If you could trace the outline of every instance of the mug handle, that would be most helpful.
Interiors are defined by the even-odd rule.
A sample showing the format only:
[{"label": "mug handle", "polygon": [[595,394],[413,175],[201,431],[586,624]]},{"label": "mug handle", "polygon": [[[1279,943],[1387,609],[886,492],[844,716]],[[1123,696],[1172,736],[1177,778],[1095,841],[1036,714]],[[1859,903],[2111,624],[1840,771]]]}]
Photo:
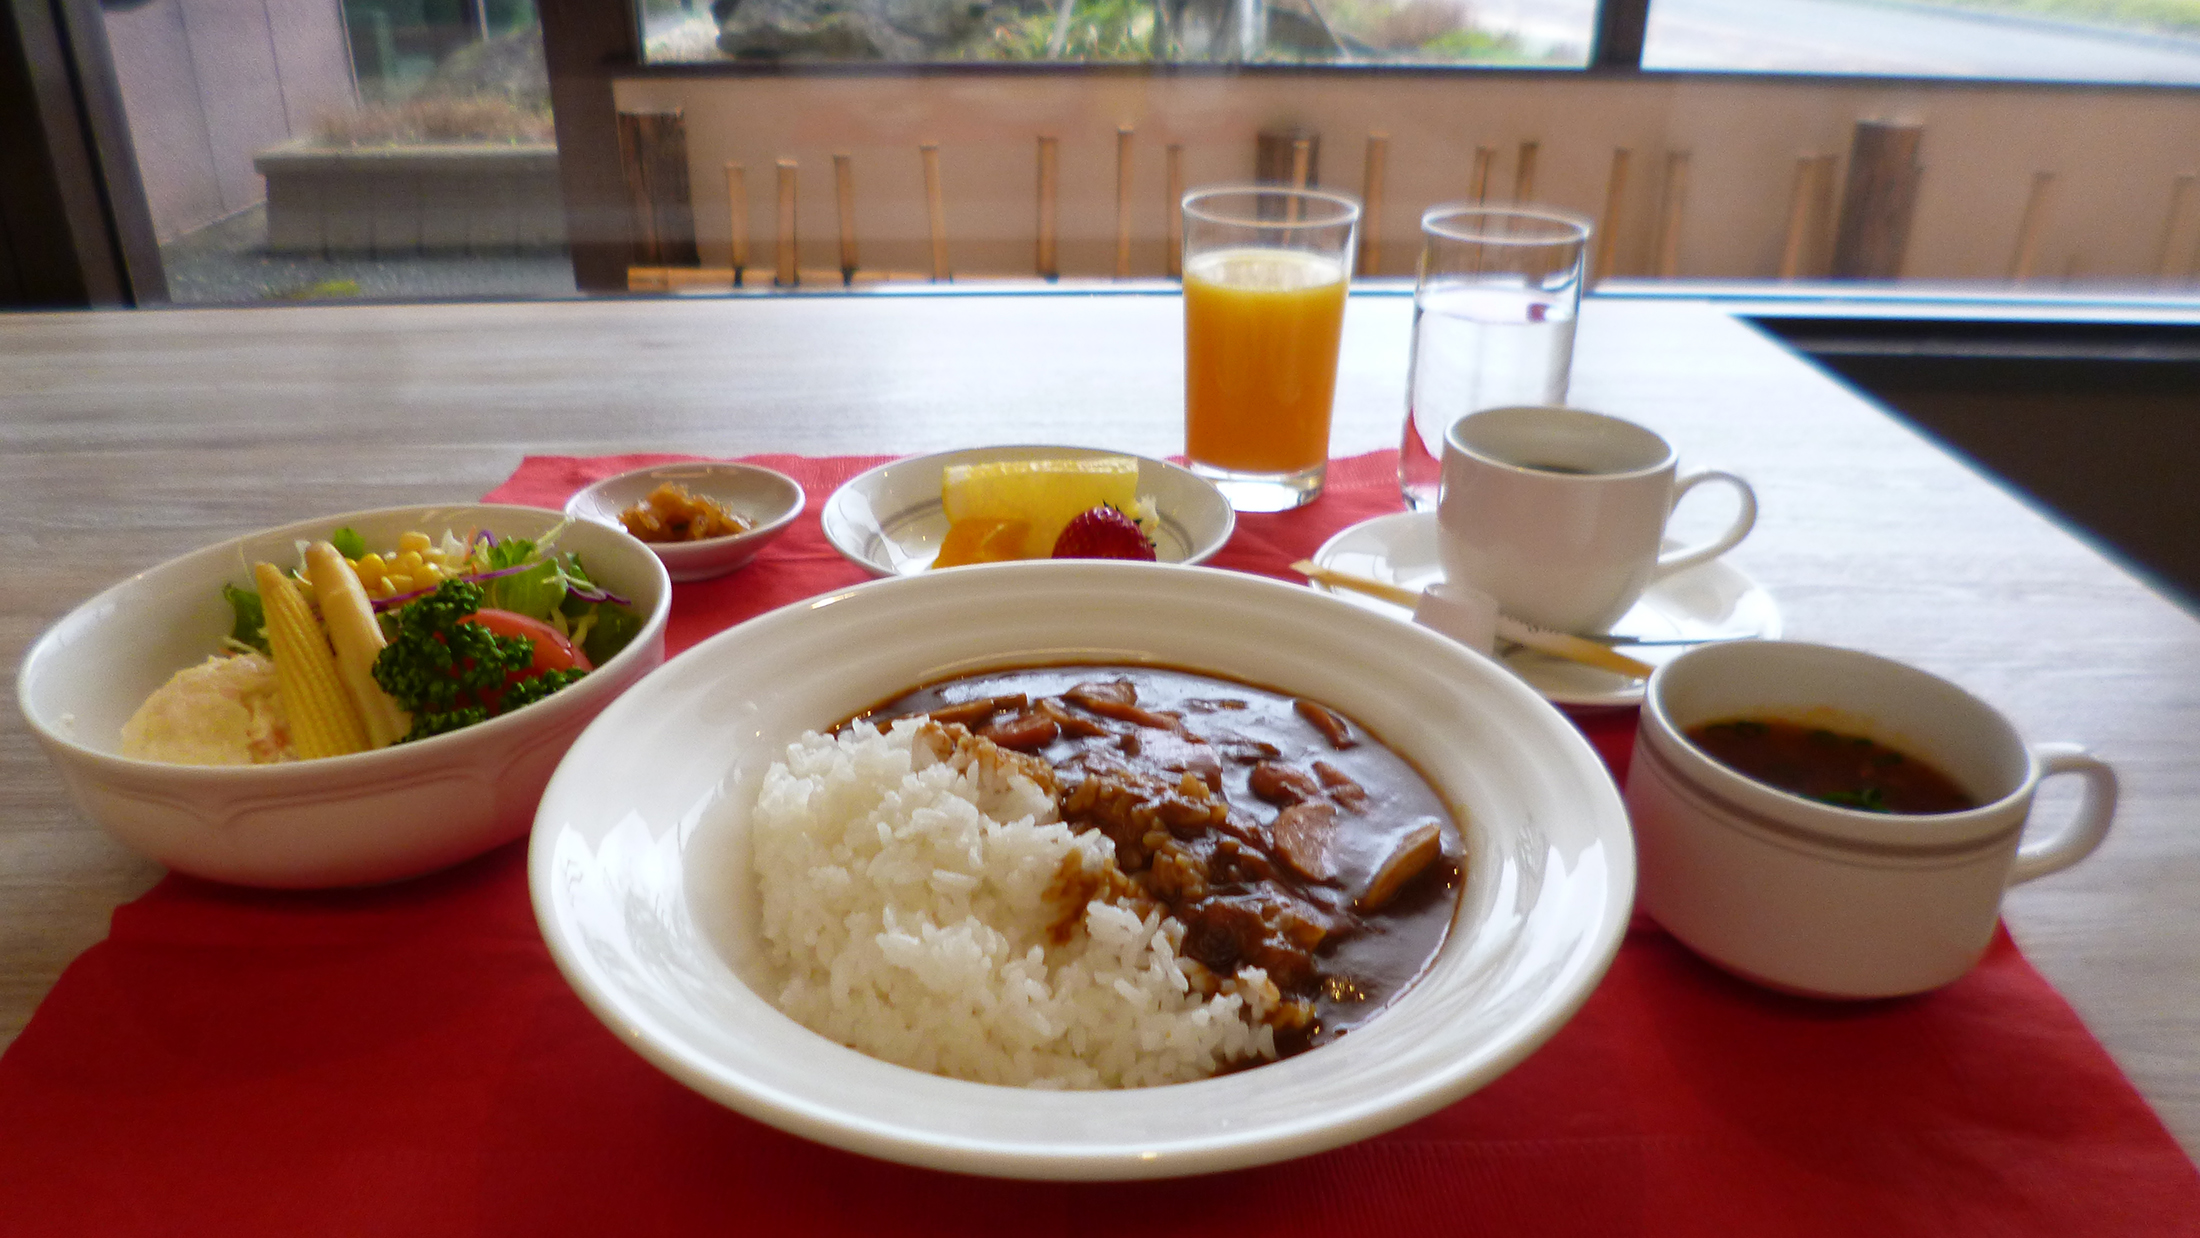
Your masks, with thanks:
[{"label": "mug handle", "polygon": [[1741,505],[1736,518],[1727,530],[1716,538],[1692,547],[1681,548],[1662,554],[1658,559],[1651,578],[1657,579],[1716,558],[1735,546],[1752,530],[1757,514],[1757,504],[1753,489],[1743,478],[1724,471],[1708,470],[1688,475],[1677,481],[1669,509],[1676,508],[1687,492],[1699,484],[1714,481],[1727,483],[1736,490]]},{"label": "mug handle", "polygon": [[2049,836],[2024,842],[2018,851],[2007,884],[2014,885],[2063,869],[2086,857],[2099,845],[2108,829],[2118,795],[2118,781],[2112,768],[2075,744],[2045,743],[2032,746],[2032,752],[2041,765],[2041,779],[2064,773],[2074,773],[2086,781],[2085,791],[2071,819]]}]

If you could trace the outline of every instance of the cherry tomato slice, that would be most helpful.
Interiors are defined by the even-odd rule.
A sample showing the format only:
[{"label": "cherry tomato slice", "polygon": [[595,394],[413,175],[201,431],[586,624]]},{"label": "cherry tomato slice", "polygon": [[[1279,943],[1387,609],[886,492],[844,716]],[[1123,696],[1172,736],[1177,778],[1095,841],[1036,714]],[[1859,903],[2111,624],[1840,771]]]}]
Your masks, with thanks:
[{"label": "cherry tomato slice", "polygon": [[526,637],[533,645],[533,662],[520,678],[571,668],[591,670],[592,666],[585,654],[547,623],[518,613],[483,607],[464,621],[477,623],[502,637]]}]

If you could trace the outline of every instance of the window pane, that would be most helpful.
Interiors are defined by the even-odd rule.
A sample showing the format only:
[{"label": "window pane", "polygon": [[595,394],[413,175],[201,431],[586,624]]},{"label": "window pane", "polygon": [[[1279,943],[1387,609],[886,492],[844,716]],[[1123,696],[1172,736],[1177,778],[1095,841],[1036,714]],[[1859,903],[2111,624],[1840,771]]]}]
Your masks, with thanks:
[{"label": "window pane", "polygon": [[1227,63],[1419,64],[1578,67],[1585,64],[1594,21],[1594,0],[1112,0],[707,0],[644,0],[645,59],[651,62],[768,61]]},{"label": "window pane", "polygon": [[2102,82],[2200,83],[2200,0],[1910,0],[1898,5],[1866,0],[1651,0],[1643,67],[1673,70],[1787,71],[1812,73]]},{"label": "window pane", "polygon": [[172,300],[191,301],[573,295],[540,31],[530,0],[103,0],[104,22]]}]

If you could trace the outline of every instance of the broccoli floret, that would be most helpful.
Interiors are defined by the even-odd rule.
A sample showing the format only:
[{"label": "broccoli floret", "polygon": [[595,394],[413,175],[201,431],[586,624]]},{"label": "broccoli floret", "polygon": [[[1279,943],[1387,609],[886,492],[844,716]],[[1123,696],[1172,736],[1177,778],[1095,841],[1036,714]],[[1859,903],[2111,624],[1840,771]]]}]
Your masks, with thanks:
[{"label": "broccoli floret", "polygon": [[550,673],[510,682],[533,664],[533,645],[524,637],[500,637],[479,624],[463,622],[481,608],[485,592],[475,583],[448,579],[433,593],[398,610],[398,631],[376,659],[373,670],[375,681],[412,715],[412,726],[402,743],[466,727],[544,697],[585,674],[577,670]]},{"label": "broccoli floret", "polygon": [[502,705],[505,712],[539,700],[584,677],[588,672],[575,668],[556,671],[546,671],[512,684],[503,694]]},{"label": "broccoli floret", "polygon": [[491,713],[484,707],[470,707],[437,712],[417,712],[412,714],[412,724],[410,730],[396,742],[401,743],[415,741],[471,726],[487,719]]}]

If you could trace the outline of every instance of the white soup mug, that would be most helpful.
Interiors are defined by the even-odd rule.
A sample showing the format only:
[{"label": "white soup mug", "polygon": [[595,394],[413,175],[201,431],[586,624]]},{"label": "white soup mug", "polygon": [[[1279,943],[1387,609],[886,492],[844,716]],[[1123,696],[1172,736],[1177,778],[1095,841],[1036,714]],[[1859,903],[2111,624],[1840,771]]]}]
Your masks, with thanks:
[{"label": "white soup mug", "polygon": [[[1508,406],[1469,413],[1447,430],[1438,513],[1440,556],[1447,580],[1491,594],[1504,614],[1562,632],[1603,633],[1629,610],[1653,580],[1723,555],[1746,536],[1756,520],[1756,497],[1746,481],[1728,472],[1706,471],[1680,476],[1673,447],[1654,432],[1621,418],[1560,406]],[[1721,534],[1703,543],[1660,553],[1667,519],[1680,498],[1700,484],[1717,481],[1733,487],[1740,501],[1735,518]]]},{"label": "white soup mug", "polygon": [[[1748,641],[1693,649],[1659,668],[1649,681],[1624,796],[1638,845],[1638,907],[1697,953],[1735,974],[1783,991],[1823,997],[1878,998],[1927,991],[1963,976],[1991,943],[2004,889],[2074,864],[2100,844],[2112,817],[2118,787],[2112,768],[2073,744],[2026,744],[2002,715],[1966,691],[1923,671],[1863,652],[1795,642]],[[1715,760],[1686,733],[1707,723],[1775,719],[1866,738],[1933,766],[1977,803],[1966,811],[1890,814],[1843,806],[1776,789]],[[2085,794],[2068,820],[2027,840],[2024,829],[2038,783],[2060,773],[2082,778]]]}]

